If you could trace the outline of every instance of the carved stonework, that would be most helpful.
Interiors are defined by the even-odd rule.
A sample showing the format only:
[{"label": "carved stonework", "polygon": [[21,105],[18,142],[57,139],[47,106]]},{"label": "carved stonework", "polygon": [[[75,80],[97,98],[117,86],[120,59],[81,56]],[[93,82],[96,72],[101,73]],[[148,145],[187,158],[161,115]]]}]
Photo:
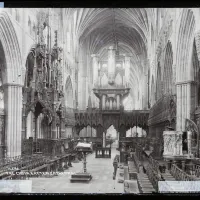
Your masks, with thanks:
[{"label": "carved stonework", "polygon": [[169,105],[170,103],[169,108],[169,119],[170,123],[173,122],[171,121],[176,119],[176,96],[171,96],[170,99]]},{"label": "carved stonework", "polygon": [[172,32],[172,20],[170,15],[169,18],[166,19],[169,20],[165,22],[164,25],[161,30],[159,36],[157,44],[156,52],[157,54],[157,59],[159,62],[162,52],[163,48],[165,47],[167,42],[168,42],[168,38],[169,38]]},{"label": "carved stonework", "polygon": [[185,130],[188,132],[190,132],[191,137],[190,135],[191,141],[190,141],[191,143],[191,148],[195,147],[196,149],[197,145],[197,140],[198,128],[194,121],[190,120],[191,119],[186,119],[186,126]]},{"label": "carved stonework", "polygon": [[165,131],[163,132],[164,142],[164,151],[163,156],[181,156],[183,155],[182,148],[182,132],[178,131]]},{"label": "carved stonework", "polygon": [[[55,31],[55,42],[52,49],[50,44],[53,39],[47,34],[51,31],[48,22],[48,15],[44,12],[40,12],[37,17],[38,21],[37,28],[37,43],[32,49],[27,59],[26,75],[25,80],[25,84],[23,88],[23,115],[25,123],[24,122],[22,130],[26,130],[26,119],[30,111],[32,111],[34,116],[32,122],[33,127],[37,123],[38,117],[42,112],[47,122],[42,125],[40,121],[38,128],[33,135],[35,138],[38,135],[37,130],[41,130],[44,132],[43,136],[50,137],[51,133],[55,134],[51,137],[55,138],[56,131],[58,130],[56,126],[58,126],[61,133],[63,130],[64,124],[71,125],[74,118],[74,112],[73,110],[69,112],[64,105],[64,98],[62,78],[62,48],[58,47],[57,40],[57,31]],[[72,118],[69,120],[67,119]]]}]

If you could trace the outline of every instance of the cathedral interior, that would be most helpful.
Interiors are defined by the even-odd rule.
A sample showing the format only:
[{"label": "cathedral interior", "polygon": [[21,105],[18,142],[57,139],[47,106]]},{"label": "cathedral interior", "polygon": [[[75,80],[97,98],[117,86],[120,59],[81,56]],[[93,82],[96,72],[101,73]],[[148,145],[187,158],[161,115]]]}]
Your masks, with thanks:
[{"label": "cathedral interior", "polygon": [[200,131],[200,26],[198,22],[200,18],[200,8],[41,8],[5,8],[0,10],[0,180],[32,180],[32,192],[61,193],[146,193],[159,192],[159,181],[195,181],[200,179],[199,135]]}]

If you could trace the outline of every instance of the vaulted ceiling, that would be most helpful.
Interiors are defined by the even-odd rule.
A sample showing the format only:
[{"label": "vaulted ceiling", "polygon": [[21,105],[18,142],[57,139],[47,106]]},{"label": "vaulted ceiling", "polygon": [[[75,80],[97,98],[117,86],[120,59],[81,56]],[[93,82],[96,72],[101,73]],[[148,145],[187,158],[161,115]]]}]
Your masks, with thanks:
[{"label": "vaulted ceiling", "polygon": [[141,74],[146,73],[147,69],[145,63],[147,59],[148,42],[150,35],[150,27],[154,27],[154,9],[148,8],[149,9],[141,8],[121,8],[80,8],[76,9],[66,9],[65,11],[67,16],[73,16],[74,22],[73,26],[73,30],[79,39],[79,44],[80,48],[84,48],[90,54],[99,54],[101,60],[107,60],[107,47],[116,43],[118,44],[119,54],[127,54],[131,55],[131,69],[130,71],[131,75],[132,85],[135,86],[140,78]]}]

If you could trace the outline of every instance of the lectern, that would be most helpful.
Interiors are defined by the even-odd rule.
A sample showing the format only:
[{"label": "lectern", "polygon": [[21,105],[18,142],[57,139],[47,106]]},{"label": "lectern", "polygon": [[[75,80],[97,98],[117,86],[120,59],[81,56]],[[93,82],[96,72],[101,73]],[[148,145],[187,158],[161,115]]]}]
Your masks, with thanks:
[{"label": "lectern", "polygon": [[86,155],[87,153],[91,153],[92,151],[92,144],[88,143],[81,143],[79,142],[75,148],[76,151],[81,152],[82,152],[84,156],[83,157],[83,172],[76,173],[71,175],[71,177],[70,181],[73,182],[89,182],[92,178],[91,174],[87,172],[86,163],[87,163],[86,160]]}]

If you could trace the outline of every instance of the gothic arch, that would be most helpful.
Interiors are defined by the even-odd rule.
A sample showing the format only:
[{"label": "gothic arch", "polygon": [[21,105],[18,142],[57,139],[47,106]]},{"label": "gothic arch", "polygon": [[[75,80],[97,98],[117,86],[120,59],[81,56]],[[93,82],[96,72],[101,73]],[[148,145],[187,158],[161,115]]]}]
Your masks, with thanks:
[{"label": "gothic arch", "polygon": [[194,15],[191,9],[183,9],[183,10],[180,23],[178,36],[177,45],[177,54],[176,56],[177,60],[176,64],[177,66],[176,70],[177,70],[176,74],[177,82],[186,81],[186,80],[190,80],[191,69],[189,66],[190,62],[189,64],[190,57],[192,54],[193,43],[195,26],[195,20]]},{"label": "gothic arch", "polygon": [[162,78],[163,82],[163,93],[165,94],[169,93],[167,94],[172,94],[173,90],[173,72],[172,68],[173,60],[173,55],[171,42],[168,41],[167,46],[165,52],[164,61],[163,80]]},{"label": "gothic arch", "polygon": [[74,108],[73,107],[73,90],[71,78],[69,75],[66,81],[65,88],[65,103],[66,107]]},{"label": "gothic arch", "polygon": [[34,60],[35,53],[34,51],[30,51],[30,53],[28,55],[26,62],[26,68],[24,80],[24,86],[26,87],[30,87],[30,84],[33,77]]},{"label": "gothic arch", "polygon": [[9,17],[7,13],[3,11],[0,14],[0,35],[1,41],[5,55],[6,63],[5,74],[4,78],[3,83],[7,83],[22,84],[21,69],[22,71],[22,62],[21,53],[19,45],[17,36],[15,30]]},{"label": "gothic arch", "polygon": [[156,88],[156,98],[155,96],[156,100],[156,101],[160,99],[162,95],[162,88],[161,73],[161,66],[159,61],[158,63],[157,69],[157,73]]},{"label": "gothic arch", "polygon": [[200,93],[200,64],[198,59],[197,50],[196,44],[194,40],[193,44],[193,48],[192,61],[192,70],[191,70],[193,74],[193,77],[192,77],[196,84],[194,89],[195,91],[195,99],[194,103],[195,105],[193,106],[197,107],[195,106],[200,106],[200,95],[199,97]]},{"label": "gothic arch", "polygon": [[[19,141],[21,141],[21,135],[22,113],[22,109],[20,105],[22,104],[22,89],[21,87],[23,83],[22,78],[23,67],[22,62],[21,51],[19,46],[18,39],[17,35],[11,20],[9,16],[3,9],[0,13],[0,41],[4,54],[5,59],[4,66],[2,69],[3,74],[2,79],[2,84],[9,87],[5,91],[5,99],[8,103],[5,104],[5,137],[3,143],[5,146],[5,150],[3,153],[3,157],[6,156],[11,157],[16,156],[21,154],[21,142],[13,141],[13,137]],[[11,106],[10,105],[15,106],[15,109]]]}]

